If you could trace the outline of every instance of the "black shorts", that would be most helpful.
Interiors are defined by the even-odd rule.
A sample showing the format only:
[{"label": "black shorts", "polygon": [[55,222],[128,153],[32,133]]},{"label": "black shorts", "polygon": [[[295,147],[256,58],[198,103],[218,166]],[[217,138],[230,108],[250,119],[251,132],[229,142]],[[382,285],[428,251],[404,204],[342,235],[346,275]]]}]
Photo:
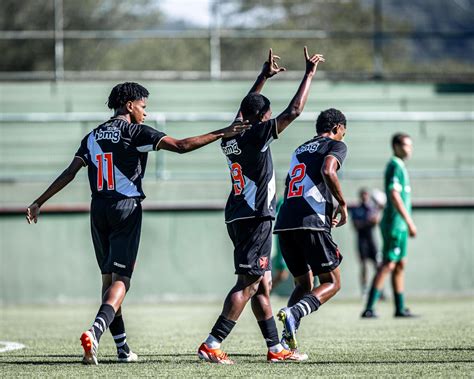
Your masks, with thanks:
[{"label": "black shorts", "polygon": [[117,200],[115,199],[93,198],[91,204],[91,232],[97,261],[102,274],[109,274],[114,273],[131,278],[133,272],[138,251],[141,230],[142,214],[140,199],[130,198]]},{"label": "black shorts", "polygon": [[271,270],[271,265],[272,229],[272,219],[251,218],[249,219],[240,220],[227,224],[228,233],[234,245],[234,258],[235,274],[260,275],[264,275],[265,271]]},{"label": "black shorts", "polygon": [[330,232],[307,230],[291,230],[278,233],[279,242],[283,256],[291,273],[295,277],[301,276],[311,270],[314,276],[332,271],[339,266],[343,258],[339,251],[338,247],[332,239]]},{"label": "black shorts", "polygon": [[358,235],[358,249],[361,260],[372,260],[373,262],[377,262],[377,248],[374,240],[373,237],[369,236]]}]

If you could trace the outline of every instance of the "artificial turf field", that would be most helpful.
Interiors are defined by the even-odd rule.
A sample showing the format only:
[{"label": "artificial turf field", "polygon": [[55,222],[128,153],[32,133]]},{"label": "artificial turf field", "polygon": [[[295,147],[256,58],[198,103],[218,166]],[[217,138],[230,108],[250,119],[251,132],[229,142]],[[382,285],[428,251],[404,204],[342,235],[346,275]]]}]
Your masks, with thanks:
[{"label": "artificial turf field", "polygon": [[[411,309],[422,316],[416,319],[393,319],[391,302],[381,302],[378,308],[381,317],[376,320],[361,320],[359,316],[361,309],[360,301],[335,300],[325,305],[316,313],[303,320],[299,335],[302,350],[309,354],[309,360],[302,363],[288,363],[270,364],[265,361],[266,348],[249,306],[222,347],[237,362],[233,367],[199,362],[196,353],[197,348],[210,329],[221,308],[218,302],[147,304],[125,304],[124,313],[129,345],[139,356],[139,362],[132,364],[119,364],[115,362],[115,347],[108,332],[102,337],[99,352],[99,366],[82,366],[79,336],[88,327],[98,306],[89,305],[17,306],[0,307],[0,340],[25,344],[25,349],[0,353],[0,377],[33,376],[89,377],[93,376],[122,377],[126,376],[215,377],[231,376],[262,377],[356,376],[429,377],[474,377],[474,299],[465,297],[452,299],[419,299],[410,301]],[[273,298],[274,311],[284,305],[283,299]]]}]

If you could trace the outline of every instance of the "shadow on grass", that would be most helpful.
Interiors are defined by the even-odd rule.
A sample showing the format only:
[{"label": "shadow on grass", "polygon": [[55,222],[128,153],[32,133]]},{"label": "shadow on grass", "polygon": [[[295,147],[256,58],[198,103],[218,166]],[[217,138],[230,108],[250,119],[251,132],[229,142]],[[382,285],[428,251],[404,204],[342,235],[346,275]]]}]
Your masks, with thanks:
[{"label": "shadow on grass", "polygon": [[402,351],[474,351],[474,347],[454,347],[452,348],[399,348],[393,350]]},{"label": "shadow on grass", "polygon": [[[47,354],[26,355],[14,354],[16,355],[0,356],[0,365],[42,365],[46,366],[63,365],[81,365],[82,355],[72,354]],[[447,357],[443,359],[398,360],[388,360],[366,361],[328,361],[310,360],[303,362],[281,362],[278,364],[319,365],[371,365],[398,364],[402,365],[423,364],[469,363],[473,363],[473,360],[465,359],[460,359],[454,360]],[[202,364],[195,353],[157,353],[140,354],[137,362],[132,363],[132,365],[153,364]],[[451,348],[399,348],[394,350],[401,351],[474,351],[474,347],[455,347]],[[238,362],[236,363],[248,364],[263,363],[262,354],[233,353],[229,356],[237,358],[247,358],[246,362]],[[123,365],[123,363],[117,361],[115,355],[106,355],[99,358],[99,365]],[[54,359],[56,358],[65,358],[63,359]]]}]

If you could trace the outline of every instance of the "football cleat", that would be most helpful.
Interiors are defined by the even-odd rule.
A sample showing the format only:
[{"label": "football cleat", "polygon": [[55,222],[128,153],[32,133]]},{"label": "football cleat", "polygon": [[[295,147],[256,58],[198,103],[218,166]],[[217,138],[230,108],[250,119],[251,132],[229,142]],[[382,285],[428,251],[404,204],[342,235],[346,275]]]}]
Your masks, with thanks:
[{"label": "football cleat", "polygon": [[289,361],[293,361],[297,362],[307,360],[309,355],[300,353],[296,350],[290,350],[284,349],[278,353],[274,353],[270,351],[268,351],[267,356],[267,361],[270,362],[276,363],[277,362]]},{"label": "football cleat", "polygon": [[290,349],[297,349],[296,333],[298,322],[293,315],[289,307],[285,307],[280,310],[277,315],[278,319],[283,323],[284,331],[285,338],[287,342]]},{"label": "football cleat", "polygon": [[82,346],[84,350],[84,354],[83,358],[82,363],[88,365],[98,365],[97,355],[98,349],[99,344],[96,338],[93,328],[92,328],[82,334],[80,338]]},{"label": "football cleat", "polygon": [[205,343],[202,343],[198,350],[198,357],[203,360],[208,362],[220,364],[225,364],[230,365],[235,363],[228,357],[226,353],[219,349],[212,349],[208,347]]},{"label": "football cleat", "polygon": [[129,363],[138,361],[138,357],[137,354],[136,354],[130,350],[128,353],[122,349],[118,349],[117,354],[117,356],[118,362],[125,363]]},{"label": "football cleat", "polygon": [[298,359],[299,361],[303,361],[308,359],[308,355],[306,353],[302,353],[298,350],[300,349],[292,349],[290,348],[288,343],[287,338],[284,332],[283,333],[280,343],[283,347],[284,349],[292,351]]},{"label": "football cleat", "polygon": [[375,311],[368,309],[367,309],[361,314],[361,318],[378,318],[378,316],[375,312]]},{"label": "football cleat", "polygon": [[397,311],[394,316],[394,317],[399,318],[415,318],[420,316],[412,314],[410,310],[407,308],[406,308],[402,311]]}]

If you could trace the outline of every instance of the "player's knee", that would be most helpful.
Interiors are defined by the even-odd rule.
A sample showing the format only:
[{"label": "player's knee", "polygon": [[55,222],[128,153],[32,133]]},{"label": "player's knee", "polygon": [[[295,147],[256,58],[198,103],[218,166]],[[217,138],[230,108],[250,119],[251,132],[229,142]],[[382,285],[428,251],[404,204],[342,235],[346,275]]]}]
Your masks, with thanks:
[{"label": "player's knee", "polygon": [[381,267],[381,270],[388,273],[393,271],[395,269],[396,263],[391,261],[386,261],[388,262],[384,262]]},{"label": "player's knee", "polygon": [[122,276],[114,273],[112,279],[113,283],[119,282],[124,285],[125,292],[129,292],[128,291],[130,288],[130,278],[125,276]]},{"label": "player's knee", "polygon": [[398,262],[395,267],[395,270],[398,272],[403,271],[405,267],[405,261],[401,260],[403,261]]},{"label": "player's knee", "polygon": [[242,289],[246,296],[250,298],[256,294],[259,288],[261,281],[262,283],[263,276],[246,275],[242,275],[244,276],[239,277],[237,285],[242,288]]},{"label": "player's knee", "polygon": [[340,277],[335,277],[335,279],[333,283],[333,286],[334,294],[340,291],[341,287],[341,282]]}]

